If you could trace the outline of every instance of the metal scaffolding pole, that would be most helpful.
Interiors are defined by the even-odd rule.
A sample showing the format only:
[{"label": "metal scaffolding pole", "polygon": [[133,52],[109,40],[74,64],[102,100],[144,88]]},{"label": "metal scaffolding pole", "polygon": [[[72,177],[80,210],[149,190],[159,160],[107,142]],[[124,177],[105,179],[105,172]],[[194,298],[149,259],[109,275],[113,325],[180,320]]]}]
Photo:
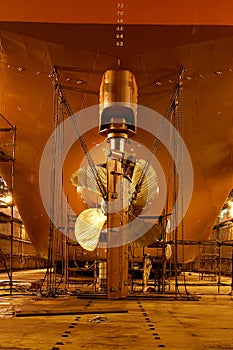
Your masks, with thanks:
[{"label": "metal scaffolding pole", "polygon": [[231,263],[232,263],[231,266],[232,271],[231,272],[231,295],[233,295],[233,244],[232,246],[232,250]]},{"label": "metal scaffolding pole", "polygon": [[15,173],[14,169],[15,161],[15,153],[16,133],[16,127],[14,126],[12,127],[13,135],[13,147],[12,154],[11,173],[11,193],[12,197],[11,210],[11,236],[10,255],[10,293],[12,296],[13,282],[13,249],[14,229],[14,184],[14,179]]},{"label": "metal scaffolding pole", "polygon": [[7,127],[2,127],[0,128],[0,132],[12,132],[12,141],[9,143],[4,144],[7,146],[12,146],[12,151],[10,156],[7,151],[6,153],[3,149],[2,152],[2,158],[4,158],[0,161],[7,162],[11,162],[10,180],[10,184],[7,184],[9,190],[11,194],[12,200],[11,198],[10,208],[10,253],[9,274],[7,270],[9,278],[10,291],[10,295],[12,295],[13,287],[13,251],[14,229],[14,179],[15,173],[14,169],[15,165],[15,160],[16,138],[16,126],[12,125],[2,114],[0,114],[0,118],[3,122],[7,124]]}]

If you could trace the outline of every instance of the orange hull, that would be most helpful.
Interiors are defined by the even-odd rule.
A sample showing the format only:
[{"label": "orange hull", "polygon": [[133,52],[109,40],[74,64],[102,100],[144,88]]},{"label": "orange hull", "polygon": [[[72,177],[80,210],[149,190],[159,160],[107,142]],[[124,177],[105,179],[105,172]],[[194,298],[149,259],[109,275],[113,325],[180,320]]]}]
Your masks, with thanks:
[{"label": "orange hull", "polygon": [[[132,71],[135,75],[139,91],[139,104],[164,114],[176,83],[179,70],[182,66],[186,68],[184,79],[184,133],[183,138],[191,157],[194,174],[194,187],[191,202],[184,219],[185,234],[184,238],[192,240],[207,239],[210,234],[216,218],[227,196],[232,188],[233,172],[233,149],[232,145],[233,133],[232,115],[233,73],[231,48],[233,43],[233,27],[221,26],[126,25],[124,30],[125,42],[124,47],[117,47],[114,40],[116,24],[79,24],[7,23],[1,22],[0,26],[2,47],[2,79],[0,87],[0,112],[13,124],[17,125],[17,139],[15,173],[15,200],[27,230],[38,250],[47,253],[49,219],[41,200],[39,184],[39,173],[41,156],[47,141],[52,132],[53,104],[53,89],[52,80],[49,76],[53,65],[67,67],[59,70],[62,83],[72,88],[66,93],[73,112],[98,104],[99,99],[98,94],[103,71],[120,68]],[[64,163],[64,189],[73,211],[78,214],[85,208],[69,181],[70,177],[80,164],[84,156],[78,141],[71,149]],[[96,127],[84,135],[89,149],[93,148],[95,144],[103,141]],[[153,138],[148,132],[139,128],[134,140],[150,148]],[[162,146],[156,154],[167,177],[167,153]],[[185,260],[193,259],[197,253],[194,247],[185,249]],[[9,179],[8,165],[1,164],[1,172],[4,179]]]}]

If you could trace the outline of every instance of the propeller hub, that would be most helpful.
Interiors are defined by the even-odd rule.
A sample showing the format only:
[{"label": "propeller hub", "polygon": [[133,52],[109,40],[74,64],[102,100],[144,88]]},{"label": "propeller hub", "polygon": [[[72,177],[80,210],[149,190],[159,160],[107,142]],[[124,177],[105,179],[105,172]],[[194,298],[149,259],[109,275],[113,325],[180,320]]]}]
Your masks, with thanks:
[{"label": "propeller hub", "polygon": [[136,123],[137,101],[137,87],[134,74],[127,70],[109,70],[104,73],[100,88],[100,105],[99,109],[100,117],[100,124],[99,133],[109,138],[118,137],[126,137],[134,135],[136,132]]}]

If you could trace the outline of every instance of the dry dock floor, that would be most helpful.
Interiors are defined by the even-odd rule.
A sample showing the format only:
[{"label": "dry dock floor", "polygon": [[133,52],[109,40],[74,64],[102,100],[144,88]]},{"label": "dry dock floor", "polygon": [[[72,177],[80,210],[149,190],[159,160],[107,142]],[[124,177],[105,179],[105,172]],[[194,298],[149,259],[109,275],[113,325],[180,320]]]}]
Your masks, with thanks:
[{"label": "dry dock floor", "polygon": [[[76,296],[62,295],[55,298],[43,298],[37,295],[21,294],[9,296],[0,294],[0,349],[20,350],[109,350],[113,349],[126,350],[152,350],[161,348],[173,350],[202,350],[222,349],[229,350],[233,349],[233,297],[228,294],[213,294],[203,293],[201,296],[198,288],[198,295],[194,298],[185,299],[136,297],[131,299],[112,301],[104,299],[80,298]],[[24,274],[25,280],[37,279],[40,271],[24,271],[17,274]],[[33,313],[33,316],[16,317],[19,312]],[[98,314],[102,315],[101,322],[93,322]],[[61,312],[61,315],[51,315],[52,312]],[[75,314],[66,315],[67,311]],[[4,277],[1,273],[0,280]]]}]

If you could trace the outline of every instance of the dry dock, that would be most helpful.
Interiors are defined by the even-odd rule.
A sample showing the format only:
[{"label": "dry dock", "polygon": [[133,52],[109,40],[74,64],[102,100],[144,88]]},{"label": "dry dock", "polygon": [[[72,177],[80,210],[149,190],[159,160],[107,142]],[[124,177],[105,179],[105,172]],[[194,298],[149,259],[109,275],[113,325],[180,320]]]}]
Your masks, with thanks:
[{"label": "dry dock", "polygon": [[[105,299],[92,298],[88,295],[76,296],[64,295],[54,298],[43,298],[36,294],[21,293],[0,297],[0,349],[45,350],[77,350],[81,349],[98,350],[118,349],[123,350],[133,349],[138,350],[163,348],[173,350],[179,350],[222,349],[229,350],[233,349],[233,297],[229,294],[219,294],[210,292],[210,287],[193,287],[189,298],[169,296],[163,297],[155,297],[152,293],[145,295],[130,297],[125,300],[110,301]],[[29,271],[17,272],[15,278],[26,284],[41,277],[43,270]],[[5,277],[2,273],[0,277],[1,282]]]}]

